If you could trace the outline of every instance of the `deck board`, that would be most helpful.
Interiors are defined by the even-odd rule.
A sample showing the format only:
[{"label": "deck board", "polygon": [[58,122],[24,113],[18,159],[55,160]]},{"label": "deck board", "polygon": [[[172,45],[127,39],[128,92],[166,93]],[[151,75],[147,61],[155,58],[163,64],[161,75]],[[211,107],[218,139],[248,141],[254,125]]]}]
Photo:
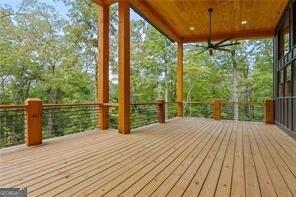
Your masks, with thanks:
[{"label": "deck board", "polygon": [[296,196],[296,141],[274,126],[261,123],[230,121],[215,121],[210,119],[196,118],[175,118],[164,124],[157,124],[135,129],[131,135],[121,135],[114,131],[99,131],[87,132],[48,140],[43,145],[35,147],[11,147],[0,150],[0,187],[27,187],[29,196],[120,196],[217,196]]}]

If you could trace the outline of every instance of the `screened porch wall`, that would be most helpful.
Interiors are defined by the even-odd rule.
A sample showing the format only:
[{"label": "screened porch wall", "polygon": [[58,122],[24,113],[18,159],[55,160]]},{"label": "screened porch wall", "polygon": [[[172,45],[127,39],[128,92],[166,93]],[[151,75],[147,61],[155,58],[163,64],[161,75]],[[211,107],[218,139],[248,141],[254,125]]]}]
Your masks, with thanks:
[{"label": "screened porch wall", "polygon": [[294,136],[296,136],[296,24],[296,1],[290,1],[279,23],[275,33],[274,44],[274,82],[275,90],[274,88],[275,108],[275,118],[276,124],[280,126]]}]

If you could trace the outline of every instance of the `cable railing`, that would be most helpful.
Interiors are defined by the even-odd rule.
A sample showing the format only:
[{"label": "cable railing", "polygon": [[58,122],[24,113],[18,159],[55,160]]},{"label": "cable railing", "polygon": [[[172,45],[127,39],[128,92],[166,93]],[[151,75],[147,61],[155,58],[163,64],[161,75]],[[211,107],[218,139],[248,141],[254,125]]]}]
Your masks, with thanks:
[{"label": "cable railing", "polygon": [[212,118],[213,116],[213,102],[208,101],[210,102],[204,101],[206,102],[199,101],[196,101],[192,102],[188,102],[184,103],[184,116],[189,117],[197,117]]},{"label": "cable railing", "polygon": [[144,126],[155,123],[158,121],[157,111],[157,107],[158,103],[133,103],[135,104],[131,104],[130,110],[131,114],[130,118],[131,120],[131,128],[136,128]]},{"label": "cable railing", "polygon": [[[38,111],[33,113],[29,105],[0,105],[0,148],[24,143],[26,134],[25,130],[29,117],[36,118],[41,121],[39,129],[43,139],[67,135],[87,131],[93,130],[97,128],[108,129],[118,129],[119,109],[118,103],[95,103],[73,104],[43,104],[39,101],[41,115]],[[212,118],[216,120],[224,119],[229,120],[251,121],[258,122],[264,120],[264,110],[266,106],[263,102],[237,102],[239,103],[216,100],[214,101],[196,101],[183,103],[183,110],[185,117],[197,117]],[[130,104],[130,118],[131,128],[133,129],[156,123],[163,123],[167,120],[177,116],[177,107],[182,103],[172,102],[166,102],[161,99],[156,102],[144,103],[136,103]],[[104,115],[106,111],[106,116]]]},{"label": "cable railing", "polygon": [[[264,102],[237,102],[221,101],[221,106],[219,111],[221,119],[228,120],[252,121],[257,122],[262,122],[264,118]],[[203,102],[199,101],[196,101],[192,102],[188,102],[184,103],[184,116],[187,117],[196,117],[213,118],[214,112],[214,101],[209,101]]]},{"label": "cable railing", "polygon": [[175,102],[166,102],[165,111],[165,115],[166,119],[171,119],[177,116],[177,103]]},{"label": "cable railing", "polygon": [[42,124],[43,136],[44,139],[76,133],[82,132],[88,130],[92,130],[96,128],[100,118],[99,114],[100,108],[100,104],[43,104]]},{"label": "cable railing", "polygon": [[118,104],[116,103],[109,103],[107,104],[103,104],[107,106],[108,106],[108,111],[109,115],[108,120],[108,128],[113,129],[117,129],[118,127]]},{"label": "cable railing", "polygon": [[0,105],[0,148],[16,145],[24,143],[24,133],[25,109],[25,105]]},{"label": "cable railing", "polygon": [[230,120],[249,121],[258,122],[262,122],[264,119],[264,103],[262,102],[222,102],[221,111],[221,119]]}]

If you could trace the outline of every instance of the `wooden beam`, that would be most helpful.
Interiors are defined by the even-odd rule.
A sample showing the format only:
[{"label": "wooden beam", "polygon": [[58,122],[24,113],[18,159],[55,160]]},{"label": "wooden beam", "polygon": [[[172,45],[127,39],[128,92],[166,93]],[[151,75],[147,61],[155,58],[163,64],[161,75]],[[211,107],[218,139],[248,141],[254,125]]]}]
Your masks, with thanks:
[{"label": "wooden beam", "polygon": [[[99,21],[99,51],[98,55],[97,78],[97,98],[99,103],[108,103],[109,101],[109,6],[105,5],[101,5],[99,9],[98,19]],[[98,120],[98,127],[104,130],[104,129],[108,129],[108,107],[109,106],[101,105],[98,112],[99,113]]]},{"label": "wooden beam", "polygon": [[119,1],[117,0],[92,0],[92,1],[100,6],[107,5],[105,6],[109,6]]},{"label": "wooden beam", "polygon": [[142,0],[132,0],[129,2],[131,2],[133,10],[143,17],[148,22],[162,33],[167,37],[172,40],[176,42],[180,42],[181,40],[180,36],[176,33],[174,29],[170,26],[164,18],[163,18],[144,1]]},{"label": "wooden beam", "polygon": [[100,6],[103,6],[104,4],[104,0],[92,0],[93,2]]},{"label": "wooden beam", "polygon": [[183,117],[183,43],[178,42],[177,49],[177,82],[176,87],[177,85],[177,116],[179,117]]},{"label": "wooden beam", "polygon": [[[265,31],[250,31],[240,32],[232,34],[231,33],[223,34],[213,34],[212,36],[212,40],[216,41],[221,40],[228,38],[232,38],[234,40],[254,39],[267,38],[272,38],[274,35],[274,31],[267,30]],[[182,42],[185,43],[205,42],[208,40],[208,35],[204,35],[202,36],[186,37],[182,39]]]},{"label": "wooden beam", "polygon": [[120,0],[119,3],[119,74],[119,91],[118,100],[119,106],[119,114],[118,125],[119,133],[126,134],[130,133],[130,5],[129,0]]},{"label": "wooden beam", "polygon": [[111,5],[118,2],[118,0],[104,0],[105,5]]}]

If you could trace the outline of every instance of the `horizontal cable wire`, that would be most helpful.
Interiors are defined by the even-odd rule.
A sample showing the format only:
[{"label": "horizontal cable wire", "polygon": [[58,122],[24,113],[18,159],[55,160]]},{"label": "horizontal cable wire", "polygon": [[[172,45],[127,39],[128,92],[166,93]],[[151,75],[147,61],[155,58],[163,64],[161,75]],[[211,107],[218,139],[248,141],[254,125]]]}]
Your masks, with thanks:
[{"label": "horizontal cable wire", "polygon": [[16,145],[24,143],[24,133],[25,127],[24,129],[25,113],[25,108],[19,108],[15,109],[11,108],[6,108],[8,109],[0,109],[0,148]]},{"label": "horizontal cable wire", "polygon": [[76,106],[58,106],[56,107],[52,106],[43,108],[42,126],[43,130],[43,138],[49,138],[66,135],[96,129],[100,118],[99,114],[100,110],[100,105],[83,105],[79,106],[75,105]]},{"label": "horizontal cable wire", "polygon": [[173,102],[167,102],[166,105],[166,119],[170,119],[176,117],[177,115],[177,103]]},{"label": "horizontal cable wire", "polygon": [[212,118],[213,116],[213,104],[209,102],[191,102],[193,103],[188,103],[184,104],[184,115],[188,117],[197,117]]},{"label": "horizontal cable wire", "polygon": [[221,111],[221,118],[227,120],[234,120],[236,119],[235,115],[235,111],[237,110],[238,116],[238,120],[243,121],[249,121],[258,122],[262,122],[264,118],[264,105],[263,101],[262,103],[243,102],[241,103],[229,102],[222,102]]},{"label": "horizontal cable wire", "polygon": [[157,103],[146,103],[142,105],[140,104],[132,104],[130,109],[131,111],[131,128],[136,128],[144,126],[158,122],[157,121]]}]

